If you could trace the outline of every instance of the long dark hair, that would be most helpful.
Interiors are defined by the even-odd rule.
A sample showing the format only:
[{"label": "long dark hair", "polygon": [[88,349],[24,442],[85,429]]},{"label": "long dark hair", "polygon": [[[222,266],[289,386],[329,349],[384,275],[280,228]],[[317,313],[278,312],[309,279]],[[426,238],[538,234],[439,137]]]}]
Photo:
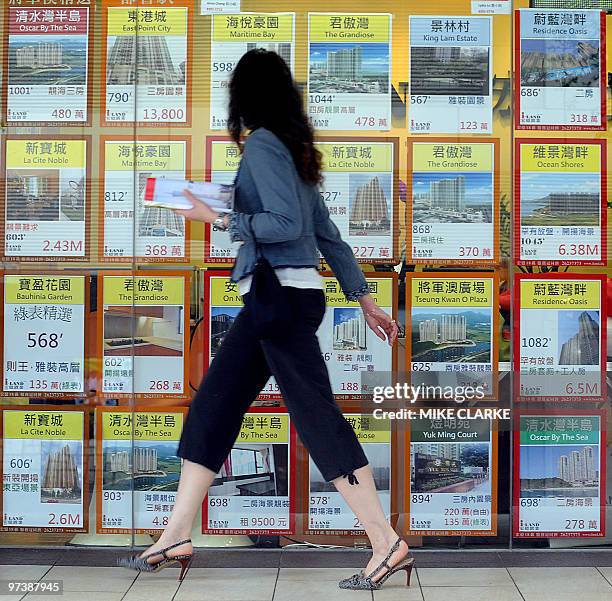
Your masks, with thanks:
[{"label": "long dark hair", "polygon": [[253,130],[261,126],[274,133],[289,149],[300,177],[307,183],[316,184],[321,183],[321,153],[314,147],[314,134],[304,110],[301,95],[294,81],[290,70],[283,58],[274,52],[261,49],[254,49],[245,53],[234,68],[229,85],[229,109],[228,130],[233,140],[241,148],[241,136],[244,129]]}]

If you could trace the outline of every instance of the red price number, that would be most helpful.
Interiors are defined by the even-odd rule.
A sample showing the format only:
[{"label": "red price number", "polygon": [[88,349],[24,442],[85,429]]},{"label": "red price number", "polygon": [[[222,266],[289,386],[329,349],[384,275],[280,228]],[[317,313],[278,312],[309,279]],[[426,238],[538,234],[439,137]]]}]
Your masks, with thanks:
[{"label": "red price number", "polygon": [[480,254],[480,247],[460,246],[459,249],[459,257],[478,257]]},{"label": "red price number", "polygon": [[83,240],[43,240],[43,251],[46,252],[78,253],[83,251]]},{"label": "red price number", "polygon": [[145,244],[145,256],[159,256],[161,257],[169,255],[168,246],[159,244]]},{"label": "red price number", "polygon": [[49,517],[48,524],[56,526],[75,525],[80,525],[80,515],[76,514],[66,513],[59,514],[53,513],[48,514]]},{"label": "red price number", "polygon": [[567,244],[559,244],[558,253],[562,256],[599,256],[599,244],[593,244],[573,243]]},{"label": "red price number", "polygon": [[149,390],[158,391],[162,391],[160,390],[166,391],[170,389],[170,382],[167,380],[150,380],[149,385]]}]

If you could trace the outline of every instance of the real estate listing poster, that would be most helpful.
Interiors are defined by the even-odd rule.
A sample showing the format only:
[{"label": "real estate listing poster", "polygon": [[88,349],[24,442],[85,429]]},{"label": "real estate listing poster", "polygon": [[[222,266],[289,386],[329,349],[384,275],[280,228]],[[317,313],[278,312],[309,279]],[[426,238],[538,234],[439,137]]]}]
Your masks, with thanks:
[{"label": "real estate listing poster", "polygon": [[5,159],[4,232],[4,261],[30,260],[35,261],[82,261],[87,259],[89,236],[89,163],[90,143],[87,137],[66,136],[51,138],[31,136],[12,136],[6,140],[4,152]]},{"label": "real estate listing poster", "polygon": [[497,508],[497,433],[492,420],[475,418],[430,419],[424,418],[410,420],[410,427],[407,431],[407,445],[410,453],[409,470],[404,476],[407,489],[405,498],[409,500],[409,524],[408,531],[410,535],[451,536],[483,536],[496,534]]},{"label": "real estate listing poster", "polygon": [[[224,337],[231,327],[243,306],[242,298],[239,291],[238,284],[230,281],[230,271],[212,271],[206,270],[204,274],[204,308],[203,315],[205,344],[204,349],[204,370],[206,371],[219,349]],[[280,388],[272,376],[266,384],[259,395],[259,399],[281,399]]]},{"label": "real estate listing poster", "polygon": [[[209,136],[206,140],[206,180],[218,184],[233,184],[239,165],[241,156],[238,147],[225,136]],[[221,263],[228,264],[236,257],[240,242],[231,242],[228,231],[222,231],[210,224],[205,224],[206,237],[204,246],[205,258],[206,263]]]},{"label": "real estate listing poster", "polygon": [[319,130],[385,131],[391,128],[391,14],[309,13],[308,18],[308,111],[313,126]]},{"label": "real estate listing poster", "polygon": [[606,139],[535,139],[515,139],[515,181],[514,232],[515,256],[519,265],[605,265],[607,243],[606,214]]},{"label": "real estate listing poster", "polygon": [[147,207],[144,203],[144,192],[148,177],[163,177],[181,180],[189,178],[186,169],[190,159],[189,139],[169,137],[163,140],[142,135],[137,141],[129,137],[103,138],[101,146],[101,171],[104,175],[103,197],[100,203],[99,221],[102,231],[100,236],[101,254],[105,261],[130,262],[134,255],[143,262],[188,262],[187,246],[189,223],[181,216],[168,209],[156,207]]},{"label": "real estate listing poster", "polygon": [[514,355],[517,401],[594,401],[605,400],[606,340],[605,275],[554,273],[550,274],[516,274],[515,287],[514,328],[515,336]]},{"label": "real estate listing poster", "polygon": [[193,4],[187,0],[175,0],[171,3],[160,0],[150,0],[143,6],[126,6],[122,0],[103,0],[102,56],[103,98],[101,119],[103,125],[135,123],[150,125],[188,126],[191,122],[191,90],[190,73],[192,60],[191,35]]},{"label": "real estate listing poster", "polygon": [[291,69],[293,68],[294,58],[295,13],[255,13],[245,12],[234,14],[220,14],[212,16],[210,79],[210,130],[227,130],[228,85],[231,75],[240,58],[248,51],[259,48],[275,52],[281,56]]},{"label": "real estate listing poster", "polygon": [[26,408],[2,407],[2,470],[3,490],[0,509],[2,516],[1,531],[40,532],[85,532],[88,527],[88,512],[84,510],[87,502],[88,480],[88,454],[84,448],[85,426],[85,411],[69,407],[54,408],[49,406],[30,405]]},{"label": "real estate listing poster", "polygon": [[515,56],[517,73],[515,123],[517,129],[606,130],[606,93],[605,12],[598,10],[559,10],[521,9],[515,12]]},{"label": "real estate listing poster", "polygon": [[379,262],[396,262],[399,253],[397,240],[399,202],[398,161],[397,151],[399,141],[395,138],[354,138],[348,139],[322,138],[317,141],[317,148],[323,153],[323,168],[325,179],[320,191],[332,219],[341,232],[343,238],[352,248],[357,259],[366,263]]},{"label": "real estate listing poster", "polygon": [[53,124],[78,125],[88,124],[90,119],[91,87],[89,68],[91,40],[90,35],[90,0],[83,0],[76,5],[51,6],[43,0],[31,0],[26,3],[6,7],[5,51],[6,63],[5,79],[4,114],[9,125]]},{"label": "real estate listing poster", "polygon": [[21,396],[30,392],[39,397],[72,396],[84,393],[85,304],[86,300],[85,277],[74,275],[31,275],[27,274],[11,275],[6,274],[4,278],[3,363],[3,375],[2,388],[4,396]]},{"label": "real estate listing poster", "polygon": [[[322,354],[327,366],[333,392],[337,399],[368,399],[373,391],[371,374],[379,371],[380,377],[375,384],[390,384],[391,372],[396,360],[395,353],[388,343],[378,338],[368,327],[362,310],[357,302],[347,302],[336,278],[325,276],[323,280],[326,303],[326,312],[317,333]],[[204,350],[204,364],[206,369],[217,352],[225,335],[235,320],[243,305],[237,284],[230,281],[228,272],[205,272],[205,289],[204,323],[208,325],[204,337],[209,341]],[[396,315],[396,291],[397,283],[395,275],[378,273],[373,277],[366,277],[372,296],[380,307],[390,315]],[[280,389],[274,378],[270,378],[259,398],[264,399],[281,399]]]},{"label": "real estate listing poster", "polygon": [[[324,180],[320,192],[328,208],[331,218],[340,230],[343,237],[351,246],[358,261],[366,263],[392,262],[398,257],[399,187],[398,173],[399,165],[397,138],[337,138],[321,137],[316,140],[316,145],[323,155]],[[240,162],[240,154],[237,146],[226,137],[207,137],[206,179],[215,183],[233,184]],[[228,233],[206,224],[205,262],[230,264],[236,256],[240,243],[232,243]]]},{"label": "real estate listing poster", "polygon": [[245,414],[237,440],[212,484],[204,501],[202,513],[202,530],[204,534],[291,534],[295,532],[296,497],[295,484],[295,459],[296,437],[286,410],[279,408],[258,407],[250,410]]},{"label": "real estate listing poster", "polygon": [[514,513],[513,536],[520,538],[583,537],[603,537],[605,533],[605,480],[606,470],[605,439],[605,416],[603,412],[571,410],[567,412],[523,411],[515,415],[514,444]]},{"label": "real estate listing poster", "polygon": [[[426,273],[407,274],[406,287],[406,366],[412,386],[427,386],[427,398],[440,397],[451,401],[450,389],[460,387],[478,387],[480,398],[496,398],[497,383],[499,306],[498,301],[498,277],[496,273],[447,273],[442,274]],[[468,389],[469,394],[476,393]]]},{"label": "real estate listing poster", "polygon": [[157,532],[167,526],[176,498],[181,468],[181,460],[176,454],[187,407],[164,411],[140,406],[136,412],[129,408],[105,407],[96,407],[96,513],[97,517],[96,532],[106,534]]},{"label": "real estate listing poster", "polygon": [[467,134],[492,132],[492,97],[493,67],[492,18],[487,16],[410,16],[409,119],[408,130],[410,134],[425,133],[456,133]]},{"label": "real estate listing poster", "polygon": [[[333,484],[325,480],[310,456],[308,462],[308,479],[304,497],[308,500],[308,534],[364,535],[363,526]],[[391,421],[387,419],[376,419],[372,415],[357,413],[344,413],[345,417],[357,435],[371,467],[377,493],[386,516],[390,521],[392,510],[392,487],[394,487],[392,464],[392,440]]]},{"label": "real estate listing poster", "polygon": [[[352,400],[367,399],[372,397],[374,381],[379,385],[391,385],[391,373],[396,363],[396,352],[387,342],[380,339],[368,326],[363,312],[358,302],[346,300],[338,281],[332,277],[324,277],[324,289],[326,300],[326,313],[317,333],[322,353],[327,365],[333,391],[337,399]],[[397,281],[396,274],[379,273],[365,275],[372,297],[380,308],[395,319],[397,312]],[[378,375],[371,379],[373,373]]]},{"label": "real estate listing poster", "polygon": [[[224,271],[218,271],[212,272],[207,270],[204,274],[205,301],[203,319],[206,327],[204,337],[206,341],[204,351],[204,369],[206,370],[217,353],[225,335],[229,330],[244,305],[239,291],[238,284],[230,281],[230,272]],[[262,390],[258,398],[263,399],[281,399],[280,388],[272,376]]]},{"label": "real estate listing poster", "polygon": [[499,139],[476,139],[463,137],[459,139],[448,138],[428,139],[422,142],[414,139],[408,141],[409,170],[408,187],[408,215],[411,256],[410,262],[464,265],[492,265],[499,261]]},{"label": "real estate listing poster", "polygon": [[189,303],[189,276],[168,271],[160,272],[146,271],[147,275],[133,275],[120,276],[102,273],[98,281],[98,338],[100,342],[101,374],[101,394],[106,398],[126,398],[147,399],[165,397],[174,400],[188,399]]}]

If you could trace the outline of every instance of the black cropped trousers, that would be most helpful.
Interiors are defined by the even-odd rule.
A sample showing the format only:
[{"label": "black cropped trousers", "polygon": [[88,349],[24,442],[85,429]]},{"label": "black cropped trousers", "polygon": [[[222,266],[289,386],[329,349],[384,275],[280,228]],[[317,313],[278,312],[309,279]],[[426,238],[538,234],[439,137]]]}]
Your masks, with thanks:
[{"label": "black cropped trousers", "polygon": [[271,337],[258,338],[252,330],[246,307],[240,311],[223,340],[192,402],[184,424],[177,452],[178,456],[204,466],[217,473],[230,452],[240,430],[244,414],[266,384],[271,374],[275,377],[296,431],[326,481],[346,475],[351,484],[355,483],[353,471],[369,463],[354,431],[343,415],[333,395],[326,365],[322,356],[316,333],[325,313],[325,298],[322,290],[285,287],[293,315],[292,326],[286,331]]}]

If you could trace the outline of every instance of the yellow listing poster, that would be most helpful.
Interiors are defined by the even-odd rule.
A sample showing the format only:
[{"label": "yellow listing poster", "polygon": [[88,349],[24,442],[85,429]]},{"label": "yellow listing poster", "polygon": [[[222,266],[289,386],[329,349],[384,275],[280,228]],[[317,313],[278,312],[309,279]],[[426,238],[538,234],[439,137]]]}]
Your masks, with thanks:
[{"label": "yellow listing poster", "polygon": [[308,18],[308,106],[309,116],[315,128],[321,130],[373,131],[385,131],[391,129],[391,14],[309,13]]},{"label": "yellow listing poster", "polygon": [[187,408],[178,408],[166,411],[150,408],[139,408],[134,412],[126,408],[97,407],[96,411],[97,443],[97,497],[96,501],[98,521],[96,528],[98,533],[154,532],[165,529],[174,506],[181,467],[181,459],[175,455]]},{"label": "yellow listing poster", "polygon": [[0,530],[28,532],[82,532],[87,530],[88,515],[84,510],[88,488],[87,477],[87,453],[84,453],[85,411],[76,409],[31,405],[24,409],[2,407],[2,431],[3,447],[2,468],[3,490],[1,503],[2,523]]},{"label": "yellow listing poster", "polygon": [[[390,381],[392,367],[395,360],[393,349],[368,327],[358,301],[348,302],[335,278],[325,276],[322,281],[326,298],[326,311],[317,333],[322,354],[327,366],[334,396],[340,399],[368,399],[372,393],[372,374],[377,373]],[[204,365],[209,365],[219,349],[225,335],[242,309],[242,302],[237,283],[231,283],[228,272],[205,272],[206,301],[204,319],[208,326],[205,338],[209,341],[204,353]],[[396,279],[386,274],[377,274],[366,278],[372,296],[380,307],[390,315],[395,315],[394,296],[396,292]],[[271,399],[281,398],[280,390],[273,376],[261,391],[260,398]]]},{"label": "yellow listing poster", "polygon": [[519,400],[597,401],[605,397],[606,341],[605,275],[555,273],[548,274],[517,274],[514,313],[517,342],[514,346],[514,362],[518,367],[515,374]]},{"label": "yellow listing poster", "polygon": [[[230,273],[225,271],[212,272],[208,270],[204,274],[205,305],[204,310],[204,323],[206,329],[204,335],[205,344],[204,353],[204,365],[206,370],[218,351],[225,335],[240,312],[243,306],[242,297],[239,291],[238,284],[230,281]],[[258,397],[267,399],[272,398],[277,399],[281,398],[280,389],[274,378],[271,376]]]},{"label": "yellow listing poster", "polygon": [[[365,399],[370,397],[372,393],[371,375],[375,373],[384,378],[389,377],[394,363],[394,353],[392,347],[378,337],[367,325],[362,309],[357,302],[348,302],[343,293],[337,280],[332,277],[325,277],[323,283],[326,300],[326,312],[317,333],[321,350],[327,366],[334,394],[341,399]],[[391,316],[395,314],[394,298],[397,293],[395,278],[379,275],[366,277],[370,293],[380,307]]]},{"label": "yellow listing poster", "polygon": [[295,13],[250,13],[245,12],[234,14],[217,14],[212,16],[212,29],[210,63],[211,86],[210,95],[210,130],[225,130],[227,126],[227,111],[229,79],[234,68],[240,59],[247,51],[259,48],[275,52],[282,57],[291,70],[294,64]]},{"label": "yellow listing poster", "polygon": [[518,265],[603,265],[607,254],[606,159],[606,139],[515,139],[515,222],[514,239],[515,253]]},{"label": "yellow listing poster", "polygon": [[174,0],[170,3],[163,0],[151,0],[144,6],[126,6],[122,0],[103,0],[103,78],[103,125],[138,123],[150,125],[191,125],[191,74],[192,60],[191,35],[192,3],[185,0]]},{"label": "yellow listing poster", "polygon": [[166,397],[178,400],[187,398],[188,340],[188,275],[169,272],[147,272],[146,276],[135,275],[123,276],[103,274],[99,288],[99,305],[102,315],[99,326],[99,337],[101,341],[102,369],[102,392],[105,397],[118,398],[134,395],[141,399]]},{"label": "yellow listing poster", "polygon": [[4,259],[14,261],[26,259],[38,261],[83,260],[87,258],[89,197],[88,169],[89,165],[89,142],[87,138],[64,136],[60,138],[30,137],[10,137],[5,143],[5,174],[6,180],[4,204]]},{"label": "yellow listing poster", "polygon": [[[237,145],[225,137],[218,137],[208,136],[206,143],[206,180],[218,184],[233,184],[240,161],[241,156]],[[231,241],[228,232],[220,230],[209,224],[205,224],[206,237],[205,244],[205,261],[209,263],[231,263],[236,256],[240,243]]]},{"label": "yellow listing poster", "polygon": [[[310,456],[309,458],[308,499],[308,534],[361,535],[365,534],[363,526],[332,483],[326,481]],[[361,444],[373,472],[377,493],[388,521],[391,516],[391,489],[395,484],[392,478],[392,446],[391,423],[390,419],[376,419],[372,415],[347,412],[344,416],[355,432]]]},{"label": "yellow listing poster", "polygon": [[106,261],[130,261],[134,255],[148,262],[183,262],[187,261],[186,238],[187,225],[184,218],[168,209],[144,206],[144,195],[146,182],[149,177],[162,177],[185,180],[189,154],[188,141],[184,139],[171,139],[161,140],[141,136],[138,141],[127,139],[106,139],[103,144],[104,172],[102,235],[103,255]]},{"label": "yellow listing poster", "polygon": [[465,389],[465,393],[479,399],[492,397],[496,391],[498,352],[498,284],[497,275],[493,273],[455,273],[430,274],[418,273],[410,274],[407,280],[406,319],[406,330],[411,335],[406,341],[407,370],[411,372],[411,384],[440,388],[436,397],[449,398],[446,393],[459,387],[472,387],[474,391]]},{"label": "yellow listing poster", "polygon": [[31,393],[41,397],[54,396],[71,396],[84,394],[84,356],[85,286],[86,280],[84,276],[22,275],[4,275],[4,310],[3,337],[4,341],[2,390],[5,395],[21,395]]},{"label": "yellow listing poster", "polygon": [[498,140],[486,140],[438,138],[425,141],[409,140],[409,182],[408,186],[410,238],[412,262],[472,265],[491,265],[498,262],[499,230],[499,155]]},{"label": "yellow listing poster", "polygon": [[242,425],[235,443],[212,485],[204,502],[202,514],[202,530],[204,534],[289,534],[295,532],[296,495],[295,488],[295,462],[296,440],[289,416],[285,409],[258,407],[250,410],[244,415]]},{"label": "yellow listing poster", "polygon": [[[399,209],[398,152],[399,142],[397,138],[368,138],[364,137],[344,138],[319,137],[316,141],[317,149],[322,152],[324,181],[319,192],[334,222],[360,262],[392,262],[398,257],[398,213]],[[218,137],[209,137],[207,141],[207,159],[206,168],[207,178],[214,183],[232,184],[240,161],[240,153],[235,144],[227,139]],[[206,261],[212,263],[230,263],[236,256],[240,243],[230,241],[229,233],[206,225],[207,239],[205,245]]]},{"label": "yellow listing poster", "polygon": [[323,169],[325,178],[320,192],[332,219],[339,229],[343,238],[352,248],[357,259],[364,262],[392,262],[398,254],[397,241],[398,182],[396,175],[398,167],[397,149],[398,139],[381,139],[355,138],[342,140],[322,138],[316,143],[323,156]]}]

